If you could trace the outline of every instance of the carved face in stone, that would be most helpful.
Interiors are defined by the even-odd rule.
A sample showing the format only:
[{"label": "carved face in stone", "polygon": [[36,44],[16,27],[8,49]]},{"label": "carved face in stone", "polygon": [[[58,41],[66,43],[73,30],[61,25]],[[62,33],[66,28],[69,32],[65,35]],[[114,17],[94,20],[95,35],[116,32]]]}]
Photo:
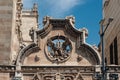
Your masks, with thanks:
[{"label": "carved face in stone", "polygon": [[56,36],[51,38],[50,37],[47,41],[46,48],[45,47],[46,55],[47,57],[50,61],[60,63],[58,62],[63,62],[69,59],[70,58],[71,50],[72,52],[72,47],[70,42],[69,39],[63,36]]}]

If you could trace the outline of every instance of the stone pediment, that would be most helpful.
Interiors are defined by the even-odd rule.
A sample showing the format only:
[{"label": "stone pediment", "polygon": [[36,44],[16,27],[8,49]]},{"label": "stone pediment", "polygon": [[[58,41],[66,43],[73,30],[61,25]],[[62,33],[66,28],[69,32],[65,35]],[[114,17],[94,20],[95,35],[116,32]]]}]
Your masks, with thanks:
[{"label": "stone pediment", "polygon": [[74,17],[69,16],[69,17],[64,18],[66,19],[54,19],[50,17],[46,16],[43,21],[44,25],[43,29],[37,31],[37,34],[41,36],[41,37],[45,37],[45,35],[46,35],[51,31],[57,29],[55,28],[59,29],[63,29],[69,34],[72,36],[76,36],[77,38],[77,36],[82,35],[83,31],[84,30],[85,32],[85,36],[87,37],[88,36],[88,32],[87,29],[81,29],[79,30],[76,29],[74,25],[75,22]]},{"label": "stone pediment", "polygon": [[84,29],[77,30],[74,25],[75,19],[74,21],[74,17],[67,17],[64,19],[53,19],[49,17],[45,17],[43,21],[44,25],[44,28],[40,30],[32,30],[33,38],[34,43],[27,46],[22,49],[21,50],[18,56],[17,64],[20,65],[27,65],[34,66],[32,65],[41,66],[77,66],[87,66],[96,65],[100,64],[101,60],[100,61],[100,56],[97,50],[94,49],[91,45],[87,44],[85,40],[88,35],[88,33],[87,29],[83,28]]},{"label": "stone pediment", "polygon": [[[90,46],[87,42],[86,44],[86,39],[88,35],[88,30],[84,28],[80,29],[79,30],[75,28],[75,24],[74,26],[75,21],[74,17],[73,17],[69,16],[71,17],[67,17],[64,19],[54,19],[49,17],[45,17],[43,21],[44,26],[43,29],[39,30],[37,30],[33,28],[30,29],[29,34],[31,38],[33,41],[31,44],[22,46],[18,55],[16,63],[16,70],[19,71],[26,72],[24,73],[23,74],[24,78],[29,77],[29,79],[36,80],[62,80],[60,79],[69,80],[92,80],[93,78],[93,74],[95,71],[95,65],[100,65],[101,61],[99,52],[91,45]],[[86,75],[90,77],[88,79],[86,76]],[[26,73],[27,71],[27,75]]]}]

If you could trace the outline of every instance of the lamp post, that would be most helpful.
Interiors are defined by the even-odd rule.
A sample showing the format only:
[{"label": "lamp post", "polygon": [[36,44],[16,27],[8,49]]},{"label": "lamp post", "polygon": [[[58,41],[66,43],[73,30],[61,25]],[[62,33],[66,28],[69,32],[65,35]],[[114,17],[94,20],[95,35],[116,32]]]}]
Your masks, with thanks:
[{"label": "lamp post", "polygon": [[[100,34],[102,46],[102,80],[106,80],[106,69],[105,62],[105,58],[104,45],[104,35],[108,27],[113,20],[113,18],[109,18],[108,21],[109,22],[105,25],[103,25],[104,20],[101,20],[100,24],[101,24],[102,33]],[[104,26],[106,26],[105,28],[104,30]]]}]

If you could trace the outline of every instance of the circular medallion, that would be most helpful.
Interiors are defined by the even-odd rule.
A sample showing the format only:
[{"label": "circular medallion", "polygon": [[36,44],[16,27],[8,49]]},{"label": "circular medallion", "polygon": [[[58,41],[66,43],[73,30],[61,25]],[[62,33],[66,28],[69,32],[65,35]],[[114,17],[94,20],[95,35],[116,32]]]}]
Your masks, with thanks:
[{"label": "circular medallion", "polygon": [[46,48],[45,46],[46,55],[50,61],[60,63],[60,62],[64,62],[70,58],[71,50],[72,52],[72,47],[71,43],[68,38],[67,38],[63,36],[54,36],[56,37],[49,38],[47,41]]}]

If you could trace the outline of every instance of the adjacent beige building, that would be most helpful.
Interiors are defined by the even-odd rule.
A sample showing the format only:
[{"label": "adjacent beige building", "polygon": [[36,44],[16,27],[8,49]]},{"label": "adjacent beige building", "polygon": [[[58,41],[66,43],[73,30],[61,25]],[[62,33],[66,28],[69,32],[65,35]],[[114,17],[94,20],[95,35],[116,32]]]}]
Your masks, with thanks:
[{"label": "adjacent beige building", "polygon": [[108,62],[105,62],[109,65],[120,65],[120,0],[104,0],[103,3],[103,17],[102,26],[104,26],[105,33],[104,36],[104,46],[105,46],[104,48],[106,60]]},{"label": "adjacent beige building", "polygon": [[[13,35],[12,36],[13,32],[12,34],[13,28],[15,24],[14,22],[15,22],[14,18],[16,17],[12,15],[15,15],[13,13],[15,9],[15,7],[14,3],[9,0],[1,0],[0,3],[0,31],[1,29],[0,34],[0,55],[3,55],[1,56],[0,57],[0,63],[3,64],[9,64],[9,62],[11,54],[9,53],[12,53],[11,44],[12,42],[14,45],[14,41],[11,41],[11,39]],[[6,6],[7,5],[9,6]],[[7,38],[9,39],[6,39]]]}]

